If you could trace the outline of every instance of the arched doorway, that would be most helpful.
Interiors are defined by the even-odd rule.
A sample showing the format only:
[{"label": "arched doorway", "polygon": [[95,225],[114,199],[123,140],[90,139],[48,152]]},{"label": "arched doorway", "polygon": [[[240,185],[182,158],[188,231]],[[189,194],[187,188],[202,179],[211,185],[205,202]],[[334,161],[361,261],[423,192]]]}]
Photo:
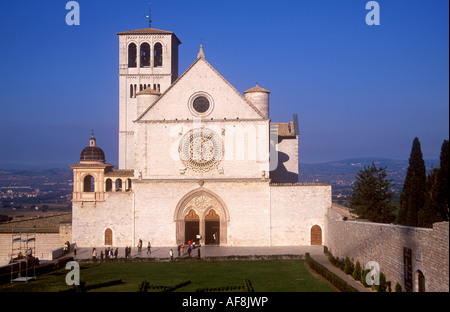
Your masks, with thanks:
[{"label": "arched doorway", "polygon": [[415,273],[415,278],[416,292],[425,292],[425,278],[423,273],[419,270],[418,269]]},{"label": "arched doorway", "polygon": [[199,217],[194,210],[191,209],[184,219],[185,221],[185,233],[184,238],[185,236],[184,243],[187,244],[189,240],[190,241],[198,243],[197,235],[199,235]]},{"label": "arched doorway", "polygon": [[322,231],[320,226],[316,225],[314,225],[311,229],[311,245],[322,245]]},{"label": "arched doorway", "polygon": [[220,216],[213,210],[215,209],[211,209],[205,217],[205,237],[204,239],[205,245],[215,245],[219,244],[220,240]]},{"label": "arched doorway", "polygon": [[[228,211],[223,201],[214,193],[201,187],[186,194],[178,203],[174,213],[174,221],[176,224],[176,243],[181,244],[186,243],[189,239],[202,245],[209,244],[227,244],[227,227],[229,220],[229,216]],[[198,226],[198,234],[195,230],[195,224],[189,222],[197,222]],[[196,216],[199,219],[191,220],[192,216]],[[202,238],[196,239],[197,234]],[[192,239],[194,234],[196,238]]]}]

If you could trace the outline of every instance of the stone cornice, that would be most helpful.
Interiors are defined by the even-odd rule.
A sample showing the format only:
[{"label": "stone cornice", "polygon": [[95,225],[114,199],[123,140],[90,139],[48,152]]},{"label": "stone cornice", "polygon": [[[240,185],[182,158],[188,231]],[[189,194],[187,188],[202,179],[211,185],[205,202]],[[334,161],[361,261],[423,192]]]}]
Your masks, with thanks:
[{"label": "stone cornice", "polygon": [[299,186],[331,186],[331,184],[321,183],[302,183],[299,182],[295,183],[270,183],[270,186],[278,187],[282,187]]},{"label": "stone cornice", "polygon": [[[205,119],[201,119],[201,123],[207,123],[228,122],[254,122],[267,121],[267,119],[238,119],[240,118],[232,119],[211,119],[203,118]],[[193,117],[188,119],[184,119],[166,120],[165,119],[161,120],[136,120],[133,122],[138,123],[144,123],[142,124],[151,123],[184,123],[188,122],[192,123],[194,121]]]},{"label": "stone cornice", "polygon": [[210,179],[203,179],[194,178],[190,179],[136,179],[132,180],[134,184],[139,183],[144,183],[142,184],[149,183],[196,183],[202,186],[206,183],[263,183],[270,183],[271,179],[251,178],[232,178]]}]

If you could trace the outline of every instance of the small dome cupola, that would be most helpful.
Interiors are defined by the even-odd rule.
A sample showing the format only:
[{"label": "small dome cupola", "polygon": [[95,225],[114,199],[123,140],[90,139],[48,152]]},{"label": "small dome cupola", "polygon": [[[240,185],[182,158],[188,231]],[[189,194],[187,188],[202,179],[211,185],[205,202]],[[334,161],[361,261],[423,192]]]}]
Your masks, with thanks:
[{"label": "small dome cupola", "polygon": [[105,163],[105,155],[102,149],[96,146],[96,139],[94,138],[93,131],[89,142],[89,146],[83,149],[80,156],[80,161],[81,163],[92,162],[98,162]]},{"label": "small dome cupola", "polygon": [[245,91],[244,90],[245,97],[248,101],[252,103],[266,118],[269,118],[269,97],[270,91],[260,87],[259,87],[257,83],[256,86],[252,88]]}]

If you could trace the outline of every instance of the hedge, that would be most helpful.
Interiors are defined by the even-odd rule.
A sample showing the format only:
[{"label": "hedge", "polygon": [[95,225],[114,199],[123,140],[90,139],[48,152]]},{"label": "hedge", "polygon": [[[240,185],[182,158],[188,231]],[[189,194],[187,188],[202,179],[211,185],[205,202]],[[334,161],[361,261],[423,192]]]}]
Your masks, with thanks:
[{"label": "hedge", "polygon": [[309,253],[305,253],[307,264],[314,270],[325,278],[338,288],[340,290],[344,292],[358,292],[358,290],[351,286],[345,281],[341,278],[332,272],[328,270],[328,269],[311,258]]}]

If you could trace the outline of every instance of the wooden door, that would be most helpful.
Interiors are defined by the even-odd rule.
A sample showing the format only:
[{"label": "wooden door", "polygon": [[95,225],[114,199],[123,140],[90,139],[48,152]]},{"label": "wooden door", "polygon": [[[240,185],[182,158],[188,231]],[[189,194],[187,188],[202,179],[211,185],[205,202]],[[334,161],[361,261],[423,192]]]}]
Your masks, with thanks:
[{"label": "wooden door", "polygon": [[315,225],[311,228],[311,245],[322,245],[322,231],[320,227],[321,226]]}]

